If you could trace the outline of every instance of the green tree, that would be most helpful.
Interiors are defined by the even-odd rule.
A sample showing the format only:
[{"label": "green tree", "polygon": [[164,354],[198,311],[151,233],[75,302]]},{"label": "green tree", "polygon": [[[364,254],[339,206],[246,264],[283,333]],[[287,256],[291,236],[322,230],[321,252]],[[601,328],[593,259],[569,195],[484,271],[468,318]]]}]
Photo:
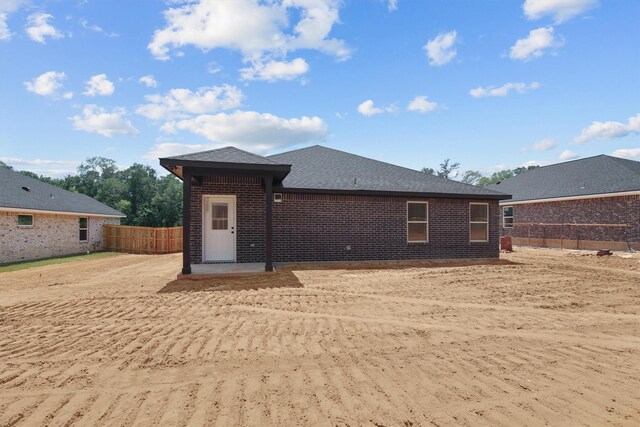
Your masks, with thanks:
[{"label": "green tree", "polygon": [[434,169],[433,168],[429,168],[425,167],[421,169],[421,173],[422,172],[429,175],[435,175],[436,173]]},{"label": "green tree", "polygon": [[513,170],[502,170],[494,173],[489,177],[483,177],[479,179],[477,185],[480,186],[484,186],[497,183],[514,176]]},{"label": "green tree", "polygon": [[511,171],[514,173],[514,176],[540,167],[541,166],[535,165],[530,165],[528,166],[523,166],[515,168]]},{"label": "green tree", "polygon": [[450,179],[456,177],[460,166],[459,162],[453,162],[447,157],[440,165],[440,169],[436,173],[436,175],[443,178]]},{"label": "green tree", "polygon": [[483,176],[479,171],[469,170],[468,170],[464,172],[462,177],[461,182],[472,185],[476,185],[478,182]]},{"label": "green tree", "polygon": [[157,190],[151,201],[153,213],[154,213],[155,226],[168,227],[182,225],[182,182],[172,175],[167,175],[159,179],[157,183]]},{"label": "green tree", "polygon": [[154,169],[148,166],[136,163],[120,173],[125,184],[125,198],[130,204],[127,211],[123,212],[128,216],[124,221],[126,225],[149,226],[155,226],[156,220],[151,203],[156,191],[156,173]]},{"label": "green tree", "polygon": [[77,177],[78,177],[75,190],[94,198],[98,197],[99,183],[102,180],[114,177],[118,169],[114,160],[102,157],[90,157],[77,168],[78,173]]},{"label": "green tree", "polygon": [[8,166],[5,162],[1,161],[0,162],[0,167],[10,169],[8,170],[13,170],[13,167],[9,165]]}]

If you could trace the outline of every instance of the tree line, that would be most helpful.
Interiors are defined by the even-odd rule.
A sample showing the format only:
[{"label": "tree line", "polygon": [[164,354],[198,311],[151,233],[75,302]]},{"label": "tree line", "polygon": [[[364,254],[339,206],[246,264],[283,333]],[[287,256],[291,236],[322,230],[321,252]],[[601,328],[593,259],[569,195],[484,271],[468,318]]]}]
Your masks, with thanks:
[{"label": "tree line", "polygon": [[[124,170],[119,170],[114,160],[102,157],[91,157],[77,167],[77,175],[68,175],[63,178],[53,178],[44,176],[28,171],[18,171],[23,174],[70,191],[81,193],[91,197],[125,214],[126,218],[121,221],[123,225],[158,227],[182,226],[182,182],[172,175],[159,177],[154,169],[149,166],[136,163]],[[0,166],[12,168],[1,161]]]},{"label": "tree line", "polygon": [[513,169],[507,169],[498,171],[493,173],[489,176],[485,176],[477,170],[466,170],[460,174],[460,162],[453,162],[447,157],[439,166],[437,170],[427,167],[422,168],[421,172],[428,174],[437,176],[448,179],[455,179],[460,175],[460,181],[464,183],[481,187],[500,182],[506,179],[539,167],[536,165],[518,167]]}]

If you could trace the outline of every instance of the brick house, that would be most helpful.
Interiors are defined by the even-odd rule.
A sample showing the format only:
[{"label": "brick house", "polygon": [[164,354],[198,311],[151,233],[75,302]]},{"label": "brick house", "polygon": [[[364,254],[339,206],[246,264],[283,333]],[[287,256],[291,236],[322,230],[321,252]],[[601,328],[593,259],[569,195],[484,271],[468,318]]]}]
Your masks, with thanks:
[{"label": "brick house", "polygon": [[603,155],[537,168],[490,186],[486,188],[511,194],[513,198],[500,201],[501,213],[501,234],[512,236],[513,244],[578,249],[640,250],[640,162]]},{"label": "brick house", "polygon": [[314,146],[270,156],[260,156],[231,147],[160,159],[160,164],[183,181],[183,223],[184,227],[183,274],[191,274],[191,264],[227,262],[264,262],[266,271],[271,271],[274,262],[294,262],[484,258],[499,257],[499,200],[510,197],[501,193],[429,175],[416,171],[321,146]]},{"label": "brick house", "polygon": [[102,224],[119,224],[124,214],[85,195],[68,191],[0,166],[0,264],[43,258],[82,253],[102,249]]}]

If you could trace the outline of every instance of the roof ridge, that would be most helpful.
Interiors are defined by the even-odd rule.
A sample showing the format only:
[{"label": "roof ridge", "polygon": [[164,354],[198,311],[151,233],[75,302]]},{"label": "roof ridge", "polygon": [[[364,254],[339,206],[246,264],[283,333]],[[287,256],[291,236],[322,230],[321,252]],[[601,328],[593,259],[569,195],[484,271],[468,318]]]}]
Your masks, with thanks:
[{"label": "roof ridge", "polygon": [[271,154],[265,157],[269,158],[275,156],[292,153],[298,151],[306,150],[311,148],[318,147],[325,148],[329,148],[318,144],[317,144],[312,145],[307,147],[303,147],[279,153]]},{"label": "roof ridge", "polygon": [[227,146],[221,147],[213,149],[195,152],[183,154],[180,155],[167,157],[168,158],[180,158],[185,156],[215,152],[216,151],[227,150],[231,149],[233,150],[242,152],[242,153],[268,160],[273,161],[267,157],[269,156],[264,156],[245,150],[239,148],[234,146],[229,145]]},{"label": "roof ridge", "polygon": [[638,163],[638,167],[640,167],[640,162],[634,160],[618,157],[606,155],[602,155],[604,156],[608,159],[623,167],[627,170],[633,174],[637,174],[640,176],[636,170],[630,168],[629,166],[633,163]]}]

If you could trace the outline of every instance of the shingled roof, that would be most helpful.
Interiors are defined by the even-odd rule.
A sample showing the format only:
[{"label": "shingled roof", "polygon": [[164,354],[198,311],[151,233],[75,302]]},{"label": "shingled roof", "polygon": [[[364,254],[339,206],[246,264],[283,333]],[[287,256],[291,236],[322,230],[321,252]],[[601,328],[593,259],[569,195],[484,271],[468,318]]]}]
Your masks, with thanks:
[{"label": "shingled roof", "polygon": [[68,191],[3,167],[0,167],[0,210],[8,208],[13,210],[22,209],[28,210],[73,213],[98,216],[125,217],[124,214],[86,195]]},{"label": "shingled roof", "polygon": [[634,191],[640,191],[640,162],[603,155],[596,156],[552,165],[537,168],[507,179],[499,183],[487,186],[487,188],[512,195],[512,202],[566,197],[587,196]]},{"label": "shingled roof", "polygon": [[437,196],[448,195],[495,198],[509,197],[499,192],[438,177],[414,170],[337,150],[317,145],[267,157],[280,163],[292,164],[291,172],[283,182],[283,187],[294,189],[308,189],[398,193],[411,193]]},{"label": "shingled roof", "polygon": [[430,197],[458,197],[496,199],[504,199],[510,197],[499,192],[425,174],[418,171],[329,148],[319,145],[264,157],[230,147],[185,155],[160,159],[160,164],[181,178],[182,167],[204,167],[225,169],[231,166],[254,171],[271,169],[280,171],[280,185],[276,188],[283,191],[349,193],[390,195],[400,193]]},{"label": "shingled roof", "polygon": [[268,158],[233,147],[224,147],[222,148],[170,157],[166,158],[169,159],[187,161],[209,162],[224,163],[249,164],[276,164],[278,163]]}]

